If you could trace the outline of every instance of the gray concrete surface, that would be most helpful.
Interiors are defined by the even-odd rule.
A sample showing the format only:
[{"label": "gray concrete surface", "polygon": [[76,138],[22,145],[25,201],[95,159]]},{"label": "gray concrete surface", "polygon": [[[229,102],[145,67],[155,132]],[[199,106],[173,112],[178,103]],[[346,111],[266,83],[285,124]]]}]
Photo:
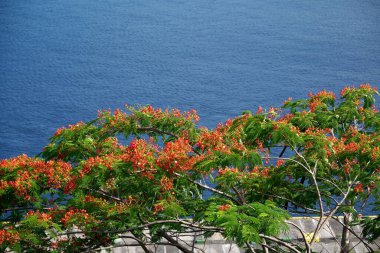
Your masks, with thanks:
[{"label": "gray concrete surface", "polygon": [[[182,245],[184,245],[193,252],[198,253],[202,252],[207,253],[241,253],[245,252],[245,249],[239,248],[236,244],[226,241],[221,234],[215,234],[211,237],[206,239],[201,236],[193,235],[188,235],[177,237],[181,242]],[[331,219],[325,224],[315,238],[316,239],[312,246],[313,252],[330,253],[340,252],[340,245],[342,226],[336,221]],[[318,218],[312,218],[293,218],[289,221],[295,224],[303,230],[308,240],[311,240],[312,234],[315,229],[318,222]],[[280,238],[286,241],[302,246],[304,245],[301,232],[293,226],[289,226],[290,230],[286,233],[281,234]],[[153,252],[160,253],[182,253],[179,249],[173,246],[163,245],[150,245],[148,246]],[[360,253],[369,252],[363,243],[353,235],[351,235],[351,253]],[[111,251],[115,253],[144,253],[143,249],[138,246],[132,246],[126,247],[121,247],[113,248]],[[136,241],[132,239],[118,239],[116,243],[119,245],[132,244],[136,245]],[[380,238],[376,242],[369,245],[376,251],[380,251]],[[361,228],[357,226],[352,229],[359,235],[361,234]],[[252,244],[253,248],[262,248],[258,245]],[[100,252],[108,252],[105,249]]]}]

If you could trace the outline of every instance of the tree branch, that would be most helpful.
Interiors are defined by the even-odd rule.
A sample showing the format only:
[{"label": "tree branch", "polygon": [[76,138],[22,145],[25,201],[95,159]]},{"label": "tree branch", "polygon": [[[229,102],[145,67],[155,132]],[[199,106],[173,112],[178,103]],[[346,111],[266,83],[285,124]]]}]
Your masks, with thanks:
[{"label": "tree branch", "polygon": [[122,199],[119,198],[109,194],[107,192],[100,189],[101,190],[97,190],[89,188],[83,188],[85,189],[96,193],[105,197],[109,198],[118,202],[123,202]]},{"label": "tree branch", "polygon": [[317,224],[317,226],[315,230],[314,235],[312,239],[311,243],[313,242],[314,238],[319,231],[327,221],[328,220],[331,218],[346,199],[352,187],[354,182],[356,181],[357,177],[357,175],[354,180],[349,185],[347,190],[340,202],[331,210],[325,219],[323,219],[323,215],[322,217],[323,221],[321,223],[320,221],[318,222],[319,226],[319,228]]},{"label": "tree branch", "polygon": [[[193,183],[203,188],[213,192],[221,195],[227,198],[240,205],[241,205],[240,201],[235,199],[234,197],[224,192],[213,188],[208,186],[195,181],[189,178],[186,178],[188,181]],[[177,176],[181,177],[185,177],[184,176],[180,174],[175,172],[174,174]]]},{"label": "tree branch", "polygon": [[235,193],[239,199],[241,201],[239,201],[241,205],[245,205],[246,204],[244,198],[244,196],[237,190],[239,189],[237,189],[233,186],[231,187],[232,189]]},{"label": "tree branch", "polygon": [[108,230],[100,231],[102,230],[81,231],[74,231],[62,233],[57,234],[57,236],[68,235],[78,234],[93,233],[114,234],[124,233],[139,229],[150,227],[154,225],[169,223],[177,223],[185,225],[187,227],[192,227],[202,229],[206,229],[210,231],[210,230],[214,232],[219,232],[224,231],[220,228],[207,226],[198,226],[194,224],[184,221],[178,219],[176,220],[163,220],[155,221],[144,224],[126,229],[120,230]]},{"label": "tree branch", "polygon": [[[314,242],[315,238],[321,227],[321,224],[323,220],[323,212],[324,214],[323,202],[320,190],[316,178],[316,174],[318,161],[316,161],[314,167],[314,168],[310,173],[312,177],[313,183],[315,186],[317,193],[318,197],[318,201],[320,210],[320,218],[316,227],[315,233],[313,235],[310,244],[311,244]],[[304,158],[302,155],[301,156]]]},{"label": "tree branch", "polygon": [[135,234],[132,230],[131,232],[133,236],[134,237],[130,237],[135,240],[136,240],[141,247],[144,251],[146,253],[154,253],[151,250],[146,247],[146,243],[136,236],[136,232]]},{"label": "tree branch", "polygon": [[332,219],[336,220],[339,223],[343,226],[347,228],[351,233],[352,234],[358,239],[359,239],[361,243],[362,242],[369,251],[370,252],[374,252],[374,251],[367,242],[365,242],[364,238],[360,237],[350,226],[348,226],[342,222],[340,221],[338,217],[332,216]]},{"label": "tree branch", "polygon": [[159,235],[161,235],[174,246],[178,248],[180,250],[185,253],[193,253],[192,250],[187,249],[187,248],[182,245],[176,240],[169,235],[165,232],[160,230]]},{"label": "tree branch", "polygon": [[310,245],[307,241],[305,236],[305,232],[297,225],[295,223],[286,221],[286,223],[293,226],[298,230],[300,231],[301,235],[303,238],[303,240],[305,244],[306,249],[306,253],[310,253],[311,251]]},{"label": "tree branch", "polygon": [[302,253],[290,244],[283,241],[277,238],[269,236],[263,235],[265,234],[260,234],[259,236],[265,239],[267,239],[274,242],[279,244],[297,253]]},{"label": "tree branch", "polygon": [[248,242],[245,243],[247,247],[251,253],[256,253],[256,252]]}]

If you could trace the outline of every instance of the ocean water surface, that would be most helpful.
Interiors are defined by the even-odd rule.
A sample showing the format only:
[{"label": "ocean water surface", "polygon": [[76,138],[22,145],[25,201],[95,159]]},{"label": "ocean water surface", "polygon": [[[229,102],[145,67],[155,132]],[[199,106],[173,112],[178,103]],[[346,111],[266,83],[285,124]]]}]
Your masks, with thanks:
[{"label": "ocean water surface", "polygon": [[346,85],[369,83],[380,86],[380,0],[315,1],[295,0],[123,0],[30,0],[26,1],[0,0],[0,159],[24,153],[31,155],[38,154],[56,129],[62,126],[95,118],[98,109],[119,108],[126,104],[151,104],[157,107],[174,107],[184,110],[195,108],[201,116],[201,124],[210,127],[247,109],[254,110],[259,106],[279,106],[287,97],[300,98],[305,97],[309,91],[315,92],[324,88],[337,92]]}]

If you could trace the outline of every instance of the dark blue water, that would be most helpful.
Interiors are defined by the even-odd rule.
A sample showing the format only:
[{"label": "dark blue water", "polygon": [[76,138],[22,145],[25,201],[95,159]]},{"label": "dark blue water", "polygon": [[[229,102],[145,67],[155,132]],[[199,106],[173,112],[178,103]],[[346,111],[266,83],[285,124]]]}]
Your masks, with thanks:
[{"label": "dark blue water", "polygon": [[198,110],[202,118],[201,123],[210,127],[246,109],[256,110],[258,105],[280,105],[287,97],[304,98],[308,92],[326,88],[337,92],[346,85],[367,82],[378,86],[380,81],[380,0],[342,0],[316,1],[294,0],[132,0],[0,0],[0,159],[24,153],[35,156],[58,127],[82,120],[86,121],[96,117],[98,109],[122,107],[126,104],[150,104],[161,107],[177,107],[183,110],[194,108]]}]

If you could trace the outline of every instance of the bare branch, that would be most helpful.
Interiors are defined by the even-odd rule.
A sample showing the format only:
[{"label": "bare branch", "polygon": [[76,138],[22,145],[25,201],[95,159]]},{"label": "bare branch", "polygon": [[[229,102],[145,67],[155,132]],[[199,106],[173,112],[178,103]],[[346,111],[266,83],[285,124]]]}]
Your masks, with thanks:
[{"label": "bare branch", "polygon": [[245,201],[244,196],[237,190],[239,189],[235,189],[237,188],[233,186],[231,187],[232,189],[235,193],[239,199],[241,205],[245,205]]},{"label": "bare branch", "polygon": [[271,236],[267,236],[263,234],[258,235],[262,238],[267,239],[283,246],[293,251],[293,252],[300,253],[302,252],[298,250],[295,247],[290,244],[279,239]]},{"label": "bare branch", "polygon": [[261,245],[264,247],[266,251],[264,252],[269,252],[268,249],[272,251],[272,252],[279,253],[280,253],[280,252],[272,247],[271,247],[268,245],[266,244]]},{"label": "bare branch", "polygon": [[305,244],[306,249],[306,253],[310,253],[311,251],[310,245],[307,241],[305,235],[305,233],[302,228],[295,224],[296,223],[286,221],[286,223],[293,226],[298,230],[300,231],[301,235],[303,238],[303,240]]},{"label": "bare branch", "polygon": [[146,243],[136,236],[136,232],[135,234],[132,230],[133,239],[136,240],[141,247],[144,251],[146,253],[153,253],[152,251],[147,248]]},{"label": "bare branch", "polygon": [[[318,200],[320,211],[320,218],[316,227],[315,233],[313,235],[310,243],[311,245],[314,241],[316,236],[320,229],[321,225],[321,224],[323,221],[323,216],[324,210],[322,198],[321,194],[316,177],[317,167],[318,161],[316,161],[315,164],[314,168],[311,174],[313,182],[313,183],[315,186],[317,192]],[[301,156],[303,157],[302,154]]]},{"label": "bare branch", "polygon": [[251,253],[255,253],[256,252],[248,242],[245,243],[247,247],[250,251]]},{"label": "bare branch", "polygon": [[185,253],[193,253],[192,250],[187,249],[187,248],[182,245],[176,240],[170,236],[170,235],[163,231],[160,231],[159,234],[161,235],[169,242],[174,246],[178,248],[180,250]]},{"label": "bare branch", "polygon": [[337,184],[332,181],[322,177],[317,177],[317,179],[319,179],[325,181],[329,183],[335,187],[343,194],[344,194],[344,192]]},{"label": "bare branch", "polygon": [[346,192],[341,200],[338,205],[335,206],[335,208],[333,208],[325,218],[324,220],[322,215],[322,217],[323,221],[318,223],[319,224],[319,228],[318,225],[315,230],[314,235],[312,240],[314,240],[314,237],[328,220],[332,217],[339,208],[340,207],[341,207],[343,203],[346,199],[349,193],[350,192],[353,185],[353,182],[356,181],[357,177],[357,175],[354,180],[350,183]]},{"label": "bare branch", "polygon": [[362,242],[365,246],[370,252],[374,252],[374,251],[370,246],[364,239],[365,238],[360,237],[350,226],[348,226],[342,222],[340,221],[338,217],[332,216],[332,219],[336,220],[339,223],[344,227],[349,230],[352,235],[353,235]]}]

